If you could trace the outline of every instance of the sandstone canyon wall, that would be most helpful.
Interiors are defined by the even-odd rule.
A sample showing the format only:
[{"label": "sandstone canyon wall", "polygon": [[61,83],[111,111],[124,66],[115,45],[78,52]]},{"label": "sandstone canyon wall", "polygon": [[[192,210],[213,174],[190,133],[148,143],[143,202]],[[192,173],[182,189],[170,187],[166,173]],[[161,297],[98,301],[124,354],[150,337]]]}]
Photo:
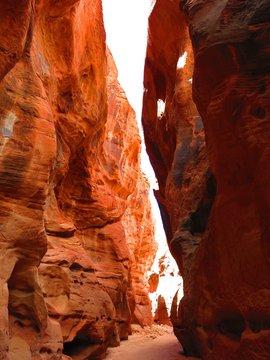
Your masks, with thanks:
[{"label": "sandstone canyon wall", "polygon": [[140,140],[134,113],[117,81],[117,72],[111,55],[107,49],[100,0],[70,0],[56,1],[14,0],[0,3],[0,125],[0,270],[0,359],[60,359],[69,356],[75,359],[98,359],[109,345],[118,345],[120,340],[128,337],[130,320],[149,325],[152,320],[145,275],[151,266],[156,249],[153,236],[153,226],[148,198],[148,184],[140,170]]},{"label": "sandstone canyon wall", "polygon": [[[179,2],[174,0],[170,1],[157,0],[149,19],[149,36],[145,67],[144,87],[143,122],[147,151],[156,174],[159,186],[159,190],[155,193],[160,209],[170,249],[176,260],[184,280],[184,297],[181,302],[180,309],[186,308],[185,303],[193,309],[191,293],[194,279],[194,258],[207,225],[209,212],[215,195],[215,182],[210,171],[206,154],[203,124],[192,98],[193,52],[184,15],[180,10]],[[172,319],[175,333],[182,342],[182,337],[189,333],[189,314],[184,313],[179,319],[176,311],[172,311]],[[187,353],[191,353],[188,348],[185,341],[184,347]],[[164,102],[164,108],[162,113],[159,108]],[[177,306],[176,299],[173,306]]]},{"label": "sandstone canyon wall", "polygon": [[[208,360],[243,360],[266,359],[270,358],[269,293],[270,272],[269,261],[269,149],[269,34],[270,6],[267,0],[251,1],[184,0],[180,2],[157,0],[149,21],[149,39],[145,71],[145,88],[143,121],[148,151],[159,181],[160,190],[157,194],[170,246],[177,260],[184,278],[184,297],[177,310],[175,298],[172,315],[175,331],[187,354],[194,354]],[[201,123],[191,97],[191,86],[186,80],[192,77],[193,97],[205,128],[207,150],[211,171],[207,168]],[[177,59],[187,50],[187,63],[183,69],[177,69]],[[160,98],[167,103],[162,117],[157,117],[157,102]],[[184,18],[184,12],[189,23],[190,35],[192,41],[194,62]]]}]

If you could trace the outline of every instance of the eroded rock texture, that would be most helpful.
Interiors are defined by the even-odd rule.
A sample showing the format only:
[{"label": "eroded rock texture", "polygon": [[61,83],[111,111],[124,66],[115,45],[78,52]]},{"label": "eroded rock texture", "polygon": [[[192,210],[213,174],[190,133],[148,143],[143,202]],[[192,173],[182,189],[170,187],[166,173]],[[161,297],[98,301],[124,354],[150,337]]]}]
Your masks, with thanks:
[{"label": "eroded rock texture", "polygon": [[[169,1],[171,6],[175,5],[175,11],[170,11],[164,1],[158,1],[150,20],[150,38],[146,66],[146,86],[144,121],[149,153],[159,178],[160,188],[159,201],[165,205],[165,223],[173,252],[183,273],[185,295],[177,312],[176,299],[173,308],[175,332],[187,353],[200,355],[207,360],[227,360],[266,359],[270,358],[269,295],[269,284],[270,280],[268,235],[269,221],[269,114],[269,36],[270,6],[268,1],[227,1],[188,0],[180,2],[189,22],[194,54],[193,97],[204,123],[208,153],[212,175],[207,171],[206,162],[200,162],[200,150],[195,156],[197,170],[191,171],[190,184],[184,181],[188,167],[181,164],[189,164],[193,153],[186,147],[185,157],[176,151],[177,147],[172,141],[178,133],[180,139],[174,143],[186,141],[186,134],[181,127],[183,115],[174,109],[167,111],[169,90],[176,92],[180,70],[177,71],[176,83],[173,74],[177,60],[168,68],[168,59],[172,59],[173,50],[179,51],[172,39],[180,39],[180,49],[186,36],[181,27],[183,14],[177,13],[179,2]],[[189,188],[193,187],[192,197],[199,193],[198,187],[207,189],[186,223],[186,232],[176,230],[172,220]],[[175,167],[177,157],[179,159],[177,184],[181,189],[178,204],[169,199],[169,175]],[[157,119],[155,101],[162,97],[166,100],[165,123]],[[194,234],[197,241],[201,237],[193,256],[187,263],[186,251],[194,240]],[[172,114],[176,114],[179,125],[170,130]],[[185,104],[186,116],[191,117],[195,110]],[[167,130],[169,151],[162,145]],[[193,203],[191,196],[184,208],[188,210]],[[182,216],[179,211],[175,219],[182,225]],[[208,211],[214,199],[210,216],[203,217]],[[183,88],[179,93],[181,100],[186,93]],[[180,26],[173,28],[174,16]],[[166,42],[162,42],[162,30],[166,36]],[[154,97],[152,106],[147,93]],[[200,164],[205,164],[204,171],[200,172]],[[160,20],[162,12],[167,15]],[[199,175],[204,181],[198,182]],[[170,73],[172,81],[167,81]]]},{"label": "eroded rock texture", "polygon": [[204,121],[207,137],[207,144],[211,168],[217,181],[217,196],[212,212],[209,233],[205,237],[199,252],[196,284],[203,283],[193,295],[198,297],[194,307],[197,325],[194,329],[201,351],[207,359],[265,359],[270,357],[270,338],[269,315],[270,311],[269,292],[270,276],[268,235],[269,221],[269,137],[269,131],[269,34],[270,6],[268,1],[223,1],[219,2],[197,1],[187,1],[182,4],[189,20],[195,56],[194,83],[194,98]]},{"label": "eroded rock texture", "polygon": [[120,339],[127,339],[131,317],[140,323],[152,322],[150,302],[147,293],[147,281],[144,277],[151,266],[155,251],[148,193],[148,185],[139,168],[140,140],[134,113],[117,81],[117,71],[106,45],[100,0],[31,1],[16,0],[0,3],[0,108],[1,118],[0,147],[0,336],[0,359],[60,359],[62,351],[75,359],[92,358],[98,359],[108,345],[118,346]]},{"label": "eroded rock texture", "polygon": [[[183,14],[180,11],[178,1],[166,1],[158,0],[149,19],[149,38],[146,61],[144,85],[145,89],[143,113],[143,121],[147,150],[158,179],[159,189],[155,194],[159,204],[168,241],[173,252],[177,253],[176,258],[183,274],[190,269],[186,266],[198,244],[207,222],[207,213],[205,220],[202,216],[206,213],[201,209],[211,207],[211,200],[208,195],[207,183],[211,178],[206,157],[203,126],[201,119],[192,100],[191,88],[193,64],[192,50]],[[187,56],[187,64],[183,67],[177,66],[179,58]],[[160,109],[162,105],[164,109]]]},{"label": "eroded rock texture", "polygon": [[[178,1],[172,1],[158,0],[149,19],[149,37],[145,69],[144,85],[145,89],[143,111],[143,125],[145,134],[147,150],[158,179],[159,189],[156,193],[161,212],[169,246],[178,264],[180,272],[184,279],[184,289],[185,295],[181,303],[180,309],[186,309],[185,304],[190,302],[194,279],[194,260],[202,237],[207,227],[209,213],[211,208],[215,193],[215,182],[210,172],[206,153],[203,124],[200,116],[192,99],[192,88],[193,54],[184,15],[180,10]],[[181,319],[177,317],[177,313],[172,318],[175,333],[182,340],[183,334],[190,325],[188,317],[183,313]]]}]

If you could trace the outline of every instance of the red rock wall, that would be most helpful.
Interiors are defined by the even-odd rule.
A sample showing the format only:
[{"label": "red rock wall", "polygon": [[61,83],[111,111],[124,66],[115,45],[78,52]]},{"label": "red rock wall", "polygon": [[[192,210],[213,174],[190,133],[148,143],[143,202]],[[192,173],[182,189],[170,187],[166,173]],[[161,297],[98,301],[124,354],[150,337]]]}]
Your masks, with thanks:
[{"label": "red rock wall", "polygon": [[[215,183],[210,171],[206,154],[203,124],[200,116],[192,99],[193,54],[184,15],[180,10],[178,1],[172,1],[158,0],[149,18],[149,37],[145,67],[143,117],[143,124],[146,141],[146,147],[156,174],[159,186],[156,196],[159,204],[169,246],[172,253],[176,260],[184,280],[184,297],[181,302],[179,312],[186,308],[186,303],[191,302],[190,293],[194,285],[194,268],[197,264],[194,260],[202,237],[206,229],[209,215],[215,193]],[[175,333],[182,343],[183,332],[189,334],[189,317],[185,318],[185,313],[180,317],[177,310],[172,312],[172,319]],[[166,104],[163,113],[159,114],[157,105],[162,101]],[[186,65],[178,66],[178,59],[186,55]],[[185,343],[185,350],[188,350]]]},{"label": "red rock wall", "polygon": [[[179,8],[178,1],[169,1],[166,8],[165,0],[158,0],[149,19],[149,37],[145,68],[144,88],[143,125],[145,134],[147,150],[152,164],[156,173],[159,187],[156,195],[160,208],[167,237],[170,243],[176,232],[192,226],[197,227],[192,223],[191,215],[196,213],[206,185],[206,175],[208,168],[205,151],[203,124],[192,99],[191,88],[191,82],[193,66],[193,56],[184,17]],[[184,68],[177,69],[178,59],[187,51],[187,63]],[[160,115],[158,111],[158,104],[161,100],[165,103],[165,109]],[[194,228],[194,233],[201,232]],[[183,224],[179,227],[180,218]]]},{"label": "red rock wall", "polygon": [[131,316],[142,322],[152,322],[150,302],[147,293],[147,279],[139,280],[150,269],[155,251],[150,205],[148,199],[148,185],[139,168],[140,140],[134,113],[117,81],[117,72],[111,56],[106,49],[101,0],[34,1],[16,0],[0,5],[1,28],[0,45],[0,103],[1,121],[0,144],[0,270],[0,359],[6,359],[21,356],[34,359],[60,359],[64,341],[64,353],[77,358],[98,358],[109,345],[118,346],[120,339],[127,338]]},{"label": "red rock wall", "polygon": [[[185,152],[176,156],[177,143],[187,143],[186,133],[181,125],[185,116],[189,119],[195,115],[190,96],[182,109],[175,106],[169,108],[172,91],[175,99],[183,99],[191,90],[185,91],[183,76],[179,85],[179,76],[189,65],[173,74],[179,54],[183,53],[183,46],[189,47],[184,25],[183,15],[179,11],[179,1],[166,2],[159,0],[150,18],[150,33],[145,72],[144,126],[148,143],[148,150],[161,186],[158,195],[170,244],[184,277],[184,287],[185,295],[178,310],[175,302],[173,308],[174,329],[187,354],[197,354],[208,360],[231,360],[266,359],[270,358],[269,335],[269,305],[268,216],[269,179],[268,171],[269,153],[268,149],[269,75],[269,2],[264,0],[258,1],[222,1],[192,0],[180,1],[189,23],[194,55],[193,97],[203,121],[212,176],[207,175],[207,164],[203,157],[203,144],[195,154],[188,145]],[[157,119],[155,102],[161,98],[166,99],[165,117]],[[174,193],[169,185],[173,169],[178,169],[177,187]],[[178,210],[180,205],[188,215],[184,233],[183,225],[184,212]],[[199,204],[197,210],[192,209],[191,217],[188,213],[195,204]],[[178,119],[178,126],[168,120],[174,118]],[[191,182],[183,181],[189,173]],[[203,215],[208,214],[212,205],[210,217]],[[178,157],[180,166],[175,166]],[[204,196],[199,195],[204,187]],[[179,98],[175,96],[179,88]],[[179,193],[178,202],[174,201]],[[216,196],[214,178],[216,181]]]},{"label": "red rock wall", "polygon": [[195,56],[194,83],[194,98],[204,121],[207,137],[207,145],[211,167],[217,182],[217,196],[212,212],[209,233],[205,237],[198,255],[198,268],[196,284],[203,284],[193,296],[197,296],[197,301],[194,307],[197,324],[204,325],[195,328],[196,339],[205,358],[210,359],[258,359],[270,357],[269,296],[270,272],[268,252],[269,202],[269,154],[268,150],[269,116],[269,62],[268,41],[270,14],[270,6],[268,1],[231,1],[227,2],[187,1],[182,4],[189,20]]}]

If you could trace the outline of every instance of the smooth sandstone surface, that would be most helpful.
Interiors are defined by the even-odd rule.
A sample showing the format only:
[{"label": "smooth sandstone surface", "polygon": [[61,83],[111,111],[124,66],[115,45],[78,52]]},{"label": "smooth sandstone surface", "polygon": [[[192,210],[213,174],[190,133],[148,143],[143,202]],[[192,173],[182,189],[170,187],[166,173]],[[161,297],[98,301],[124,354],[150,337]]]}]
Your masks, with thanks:
[{"label": "smooth sandstone surface", "polygon": [[193,297],[197,297],[193,310],[198,326],[194,330],[194,335],[202,353],[206,359],[266,359],[270,357],[269,296],[269,288],[270,278],[268,234],[269,222],[269,137],[269,105],[267,100],[269,93],[269,34],[270,8],[269,1],[223,1],[219,2],[195,1],[183,1],[182,6],[189,22],[195,57],[194,78],[194,99],[204,121],[207,140],[207,146],[211,168],[217,182],[217,194],[210,219],[209,230],[204,238],[198,254],[197,263],[196,283],[204,285],[194,287]]},{"label": "smooth sandstone surface", "polygon": [[140,170],[140,139],[134,113],[117,81],[117,70],[106,46],[101,0],[32,1],[12,0],[0,5],[0,197],[0,359],[61,359],[62,353],[75,359],[100,358],[109,345],[115,346],[128,337],[130,320],[143,324],[152,323],[151,305],[148,296],[147,272],[151,267],[156,250],[153,234],[153,225],[148,197],[149,185]]},{"label": "smooth sandstone surface", "polygon": [[215,181],[210,171],[206,151],[204,129],[201,117],[192,99],[193,53],[184,14],[180,11],[179,2],[175,1],[157,0],[149,19],[149,36],[145,66],[144,86],[145,88],[142,118],[146,142],[146,148],[157,177],[159,189],[156,193],[170,249],[177,262],[181,274],[184,280],[184,295],[178,310],[176,298],[173,304],[171,318],[176,336],[180,339],[187,354],[197,354],[192,347],[193,342],[190,329],[191,321],[195,322],[193,314],[186,313],[186,303],[192,311],[194,299],[190,295],[193,289],[195,272],[197,264],[195,258],[202,238],[207,228],[208,218],[215,195]]},{"label": "smooth sandstone surface", "polygon": [[[178,1],[157,1],[149,21],[149,37],[145,73],[145,88],[143,122],[148,151],[158,179],[160,188],[157,197],[160,204],[170,246],[184,278],[185,295],[178,309],[176,298],[173,305],[172,316],[175,332],[187,354],[201,355],[204,360],[247,360],[266,359],[270,358],[269,295],[269,251],[268,247],[269,209],[269,121],[269,14],[270,6],[268,1],[228,1],[188,0]],[[187,62],[183,69],[177,69],[177,60],[187,51]],[[157,116],[158,99],[166,103],[162,116]],[[205,156],[202,121],[206,137],[206,149],[211,171]],[[190,46],[184,14],[188,22],[193,51]],[[197,107],[197,111],[192,100],[192,95]]]},{"label": "smooth sandstone surface", "polygon": [[[147,195],[149,186],[139,169],[140,140],[134,113],[117,81],[117,72],[106,44],[100,0],[35,0],[11,0],[0,3],[0,318],[0,360],[83,359],[101,359],[108,346],[116,346],[129,335],[131,321],[147,326],[153,322],[148,291],[147,273],[150,269],[156,249],[153,239],[153,227]],[[269,123],[269,22],[270,4],[265,0],[252,1],[226,0],[157,0],[149,19],[149,38],[145,65],[143,120],[147,150],[157,176],[160,189],[156,192],[170,248],[183,275],[185,295],[179,305],[175,296],[171,317],[175,333],[187,355],[196,355],[208,360],[265,360],[270,358],[269,247]],[[154,355],[148,345],[138,353]]]}]

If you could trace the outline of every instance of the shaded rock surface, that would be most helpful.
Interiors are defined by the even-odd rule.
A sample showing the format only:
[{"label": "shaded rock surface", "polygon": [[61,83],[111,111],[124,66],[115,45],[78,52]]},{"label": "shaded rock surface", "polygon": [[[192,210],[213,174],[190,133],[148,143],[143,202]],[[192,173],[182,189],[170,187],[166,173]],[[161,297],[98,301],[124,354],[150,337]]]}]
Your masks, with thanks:
[{"label": "shaded rock surface", "polygon": [[189,22],[195,57],[194,80],[194,98],[204,122],[207,138],[207,146],[211,168],[217,182],[217,193],[210,220],[209,231],[204,238],[198,254],[197,263],[196,284],[204,284],[195,288],[192,297],[197,299],[192,308],[185,308],[196,319],[196,325],[193,329],[196,341],[205,359],[261,359],[270,357],[269,296],[269,286],[270,278],[268,234],[269,220],[269,169],[267,165],[269,161],[269,101],[269,43],[265,35],[269,34],[270,6],[268,1],[222,1],[218,3],[203,1],[183,1],[182,5]]},{"label": "shaded rock surface", "polygon": [[[207,218],[214,194],[205,147],[204,132],[201,118],[192,99],[192,82],[193,60],[192,50],[184,17],[180,10],[178,1],[157,1],[149,19],[149,37],[145,67],[144,87],[143,122],[147,151],[157,176],[159,188],[155,193],[160,209],[166,233],[170,248],[180,268],[182,275],[187,277],[191,270],[192,259],[207,225]],[[183,56],[187,56],[186,64],[181,68],[178,64],[178,59]],[[163,111],[159,110],[163,103]]]},{"label": "shaded rock surface", "polygon": [[[184,278],[185,295],[178,309],[176,298],[173,305],[172,314],[175,333],[181,342],[186,353],[199,355],[208,360],[224,360],[268,359],[270,355],[269,338],[269,271],[268,246],[269,150],[269,120],[269,50],[269,1],[227,1],[185,0],[181,1],[182,14],[179,7],[179,1],[157,1],[149,22],[149,40],[145,72],[145,88],[143,121],[149,154],[158,178],[160,189],[157,195],[170,246]],[[183,69],[177,69],[177,60],[187,50],[187,63]],[[157,117],[157,103],[159,99],[165,101],[165,111],[161,117]],[[206,160],[202,129],[202,121],[205,130],[208,155],[211,171]],[[184,18],[184,11],[188,21],[193,48],[194,62]],[[192,77],[193,98],[200,114],[192,103],[191,86],[186,80]]]},{"label": "shaded rock surface", "polygon": [[118,345],[120,340],[128,337],[131,318],[144,325],[152,322],[150,301],[147,294],[148,283],[146,275],[152,264],[156,248],[153,237],[153,226],[148,198],[148,185],[139,168],[140,154],[140,140],[134,113],[117,81],[117,72],[106,44],[100,0],[30,1],[14,1],[0,4],[0,112],[1,116],[0,147],[0,359],[60,359],[62,352],[75,359],[99,358],[109,345]]},{"label": "shaded rock surface", "polygon": [[[192,99],[193,53],[184,14],[180,11],[179,2],[175,0],[169,1],[157,0],[149,19],[149,35],[146,59],[145,65],[143,115],[142,119],[146,142],[146,148],[157,177],[159,188],[155,193],[160,209],[170,249],[179,267],[180,272],[184,280],[184,297],[181,302],[179,311],[173,312],[172,320],[175,333],[182,342],[182,334],[189,325],[189,318],[180,315],[180,311],[185,308],[185,303],[191,301],[190,294],[194,285],[194,275],[196,263],[194,259],[197,253],[199,245],[207,227],[209,214],[215,194],[215,181],[209,169],[209,165],[206,153],[204,131],[202,120]],[[185,344],[183,349],[190,354],[194,353]]]}]

